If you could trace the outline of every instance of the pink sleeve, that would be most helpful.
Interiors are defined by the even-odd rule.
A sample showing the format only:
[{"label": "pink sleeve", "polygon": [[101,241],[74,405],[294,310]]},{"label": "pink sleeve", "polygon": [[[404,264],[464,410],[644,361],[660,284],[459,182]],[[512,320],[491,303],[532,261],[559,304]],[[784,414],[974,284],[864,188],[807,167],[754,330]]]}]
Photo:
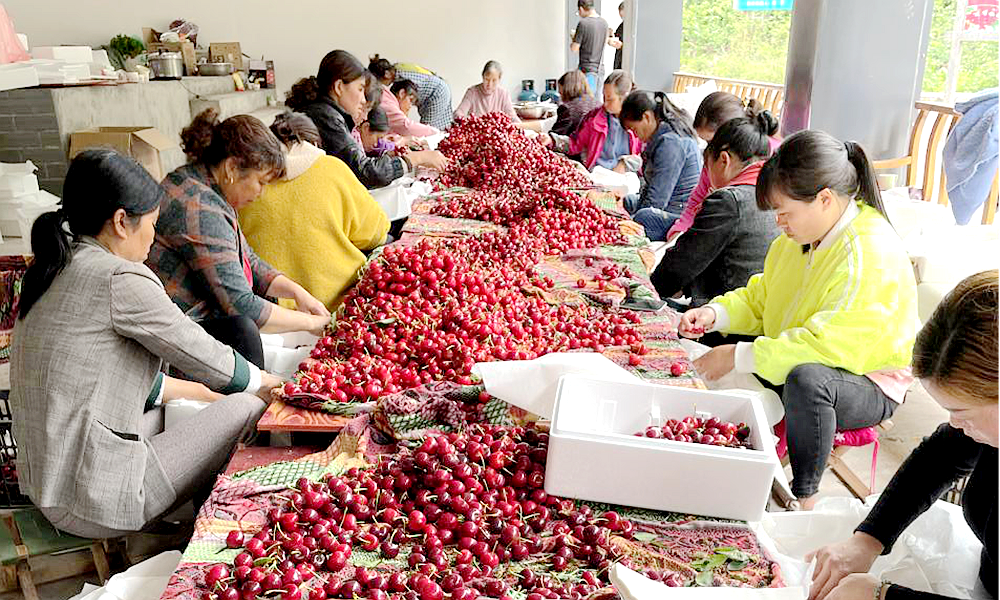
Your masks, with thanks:
[{"label": "pink sleeve", "polygon": [[406,136],[414,136],[421,137],[433,135],[437,133],[437,129],[433,127],[412,121],[404,114],[396,103],[388,102],[381,105],[388,119],[391,131],[399,135]]},{"label": "pink sleeve", "polygon": [[700,211],[704,201],[710,191],[710,183],[708,175],[707,168],[703,167],[699,181],[691,195],[680,218],[676,221],[667,233],[666,239],[670,240],[672,236],[686,232],[693,224],[694,219]]},{"label": "pink sleeve", "polygon": [[472,108],[473,101],[472,96],[473,92],[473,88],[469,88],[466,92],[461,102],[454,112],[454,118],[463,118],[468,116]]},{"label": "pink sleeve", "polygon": [[503,92],[501,101],[502,103],[502,112],[503,112],[512,118],[513,122],[518,123],[521,121],[513,107],[509,94]]}]

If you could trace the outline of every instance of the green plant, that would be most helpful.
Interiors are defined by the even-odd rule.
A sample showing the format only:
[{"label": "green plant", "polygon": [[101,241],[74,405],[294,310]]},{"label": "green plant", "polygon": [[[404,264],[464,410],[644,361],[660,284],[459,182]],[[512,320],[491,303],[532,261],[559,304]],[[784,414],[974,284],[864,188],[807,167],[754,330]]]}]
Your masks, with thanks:
[{"label": "green plant", "polygon": [[141,41],[133,37],[122,34],[113,37],[109,45],[111,49],[119,53],[124,59],[133,58],[144,52],[145,48]]}]

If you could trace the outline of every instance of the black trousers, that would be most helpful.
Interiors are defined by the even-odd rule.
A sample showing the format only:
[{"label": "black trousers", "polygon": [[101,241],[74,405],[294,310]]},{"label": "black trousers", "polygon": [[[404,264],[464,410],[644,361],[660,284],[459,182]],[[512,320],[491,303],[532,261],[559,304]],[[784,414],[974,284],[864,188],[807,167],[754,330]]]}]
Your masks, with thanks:
[{"label": "black trousers", "polygon": [[263,370],[264,366],[264,354],[259,329],[254,321],[244,316],[233,316],[208,319],[199,322],[205,331],[217,340],[231,347],[248,361]]}]

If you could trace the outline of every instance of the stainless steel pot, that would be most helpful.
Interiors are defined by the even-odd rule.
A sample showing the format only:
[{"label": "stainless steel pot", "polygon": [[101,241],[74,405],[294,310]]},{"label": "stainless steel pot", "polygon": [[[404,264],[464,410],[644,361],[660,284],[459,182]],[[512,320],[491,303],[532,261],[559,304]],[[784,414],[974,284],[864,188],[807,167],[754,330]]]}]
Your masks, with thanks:
[{"label": "stainless steel pot", "polygon": [[181,53],[171,52],[165,52],[149,56],[149,66],[152,71],[154,79],[163,80],[176,80],[181,79],[184,69],[184,65]]},{"label": "stainless steel pot", "polygon": [[228,62],[222,62],[218,63],[203,63],[198,66],[198,74],[202,76],[225,76],[231,74],[233,71],[233,64]]}]

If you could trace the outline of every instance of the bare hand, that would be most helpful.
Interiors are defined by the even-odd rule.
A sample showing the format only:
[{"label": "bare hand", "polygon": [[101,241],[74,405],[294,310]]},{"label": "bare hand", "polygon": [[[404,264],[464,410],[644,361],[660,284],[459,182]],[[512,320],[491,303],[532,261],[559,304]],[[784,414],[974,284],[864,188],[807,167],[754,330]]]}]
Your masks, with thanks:
[{"label": "bare hand", "polygon": [[736,344],[728,344],[714,348],[700,358],[694,361],[693,364],[698,373],[708,381],[715,381],[732,371],[735,366],[735,356]]},{"label": "bare hand", "polygon": [[[809,600],[823,600],[828,597],[833,598],[832,592],[848,575],[867,572],[883,549],[882,544],[872,536],[858,532],[846,541],[825,546],[805,556],[805,560],[810,563],[815,557],[816,565]],[[867,598],[872,598],[873,591],[869,591]]]},{"label": "bare hand", "polygon": [[277,376],[265,371],[261,371],[261,385],[257,392],[257,396],[266,401],[270,402],[273,399],[270,393],[272,389],[282,385],[283,381]]},{"label": "bare hand", "polygon": [[543,146],[547,148],[553,146],[553,141],[551,136],[547,133],[540,133],[537,138],[537,141]]},{"label": "bare hand", "polygon": [[613,172],[623,174],[627,172],[627,167],[624,161],[624,160],[620,159],[613,169]]},{"label": "bare hand", "polygon": [[678,332],[681,336],[692,339],[697,339],[703,336],[705,332],[715,324],[716,316],[714,309],[707,307],[699,307],[685,312],[682,317],[679,325]]},{"label": "bare hand", "polygon": [[331,320],[329,315],[315,315],[309,317],[310,325],[307,330],[308,332],[321,338],[324,335],[326,327],[329,325]]},{"label": "bare hand", "polygon": [[881,584],[880,579],[868,573],[861,574],[852,574],[845,577],[830,593],[827,597],[828,600],[866,600],[874,598],[875,592]]},{"label": "bare hand", "polygon": [[424,150],[411,153],[410,157],[414,164],[441,171],[447,168],[449,161],[441,152],[437,151]]},{"label": "bare hand", "polygon": [[326,317],[330,317],[330,312],[323,303],[307,292],[303,288],[295,297],[296,306],[298,311],[313,315],[317,315]]}]

